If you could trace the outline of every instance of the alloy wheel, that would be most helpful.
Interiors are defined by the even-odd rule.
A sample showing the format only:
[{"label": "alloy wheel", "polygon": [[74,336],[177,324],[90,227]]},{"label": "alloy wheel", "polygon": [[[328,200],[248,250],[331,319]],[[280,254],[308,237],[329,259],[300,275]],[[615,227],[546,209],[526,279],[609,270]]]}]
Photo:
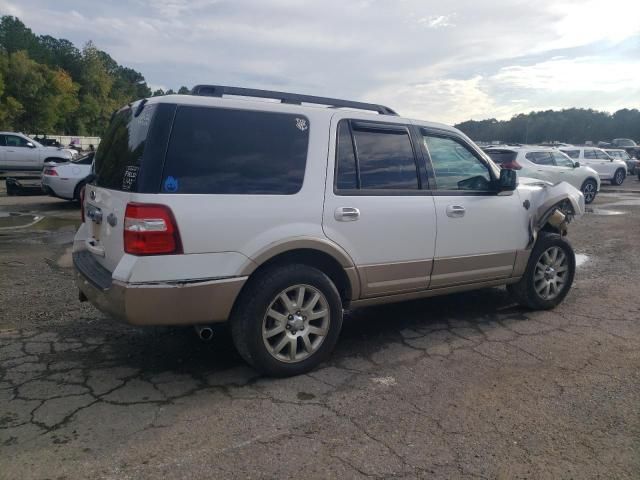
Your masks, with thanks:
[{"label": "alloy wheel", "polygon": [[543,252],[536,263],[534,271],[534,287],[537,294],[544,300],[553,300],[560,294],[567,281],[569,270],[569,260],[568,256],[560,247],[552,246]]},{"label": "alloy wheel", "polygon": [[589,182],[584,185],[583,190],[583,194],[585,198],[585,203],[589,203],[595,198],[596,190],[596,186],[591,182]]},{"label": "alloy wheel", "polygon": [[293,363],[305,360],[318,350],[328,334],[331,319],[329,304],[324,294],[314,286],[300,284],[289,287],[278,294],[272,301],[267,310],[262,323],[262,336],[264,344],[271,356],[282,362]]}]

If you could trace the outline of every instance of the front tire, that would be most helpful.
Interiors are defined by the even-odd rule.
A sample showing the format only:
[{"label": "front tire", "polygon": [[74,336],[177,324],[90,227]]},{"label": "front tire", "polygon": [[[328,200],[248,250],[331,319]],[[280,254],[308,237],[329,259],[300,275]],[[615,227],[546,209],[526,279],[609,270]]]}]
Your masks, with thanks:
[{"label": "front tire", "polygon": [[591,179],[587,179],[583,184],[581,190],[584,196],[585,200],[585,204],[589,204],[592,203],[596,196],[597,192],[597,184],[595,180]]},{"label": "front tire", "polygon": [[507,287],[510,294],[522,305],[535,310],[544,310],[553,308],[562,302],[568,293],[574,280],[576,266],[575,261],[575,255],[571,246],[565,238],[555,233],[540,232],[538,239],[532,252],[525,273],[520,281]]},{"label": "front tire", "polygon": [[271,376],[283,377],[297,375],[308,372],[326,359],[336,344],[342,325],[342,303],[339,293],[330,278],[318,269],[303,264],[295,264],[290,266],[273,267],[252,278],[238,299],[231,316],[231,333],[236,348],[245,361],[257,370]]},{"label": "front tire", "polygon": [[611,182],[613,184],[611,185],[620,186],[624,181],[626,176],[626,172],[621,168],[617,170],[616,171],[613,178]]}]

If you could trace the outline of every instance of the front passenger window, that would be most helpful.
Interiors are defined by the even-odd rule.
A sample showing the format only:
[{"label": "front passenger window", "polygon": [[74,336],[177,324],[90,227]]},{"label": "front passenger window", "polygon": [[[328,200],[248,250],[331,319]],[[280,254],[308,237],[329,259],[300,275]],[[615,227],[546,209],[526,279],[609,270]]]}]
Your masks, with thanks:
[{"label": "front passenger window", "polygon": [[436,183],[438,190],[463,190],[490,191],[491,177],[487,166],[462,144],[452,138],[428,135],[423,135],[424,143],[428,151],[434,171]]},{"label": "front passenger window", "polygon": [[24,139],[20,137],[12,135],[6,135],[5,138],[6,146],[13,147],[27,147],[27,140]]}]

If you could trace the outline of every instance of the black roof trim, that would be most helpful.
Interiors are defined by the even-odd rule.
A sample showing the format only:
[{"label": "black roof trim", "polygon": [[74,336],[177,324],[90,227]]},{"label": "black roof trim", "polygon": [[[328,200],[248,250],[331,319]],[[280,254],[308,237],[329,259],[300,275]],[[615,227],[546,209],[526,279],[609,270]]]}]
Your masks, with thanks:
[{"label": "black roof trim", "polygon": [[297,104],[308,103],[312,104],[325,105],[336,108],[350,108],[362,110],[374,111],[380,114],[398,116],[394,110],[382,105],[351,101],[330,98],[274,91],[236,87],[216,85],[196,85],[192,90],[191,95],[221,97],[224,95],[231,95],[261,98],[266,98],[280,100],[281,103],[292,104]]}]

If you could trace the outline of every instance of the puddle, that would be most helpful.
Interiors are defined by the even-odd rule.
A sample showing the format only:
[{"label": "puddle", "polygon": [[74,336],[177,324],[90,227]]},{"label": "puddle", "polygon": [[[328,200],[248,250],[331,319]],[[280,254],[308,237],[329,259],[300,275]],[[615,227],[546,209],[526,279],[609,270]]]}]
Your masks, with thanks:
[{"label": "puddle", "polygon": [[590,260],[589,256],[585,254],[576,253],[575,255],[576,267],[579,267],[583,265]]},{"label": "puddle", "polygon": [[16,229],[26,229],[28,228],[36,230],[58,230],[67,227],[77,228],[80,223],[79,219],[70,218],[48,217],[40,215],[36,215],[13,212],[0,212],[0,231],[8,231]]},{"label": "puddle", "polygon": [[597,208],[587,207],[586,210],[587,213],[591,213],[597,215],[608,216],[619,215],[623,215],[627,213],[627,212],[616,210],[612,210]]},{"label": "puddle", "polygon": [[35,215],[15,213],[13,212],[0,212],[0,230],[19,228],[25,228],[34,225],[43,219],[44,217]]}]

